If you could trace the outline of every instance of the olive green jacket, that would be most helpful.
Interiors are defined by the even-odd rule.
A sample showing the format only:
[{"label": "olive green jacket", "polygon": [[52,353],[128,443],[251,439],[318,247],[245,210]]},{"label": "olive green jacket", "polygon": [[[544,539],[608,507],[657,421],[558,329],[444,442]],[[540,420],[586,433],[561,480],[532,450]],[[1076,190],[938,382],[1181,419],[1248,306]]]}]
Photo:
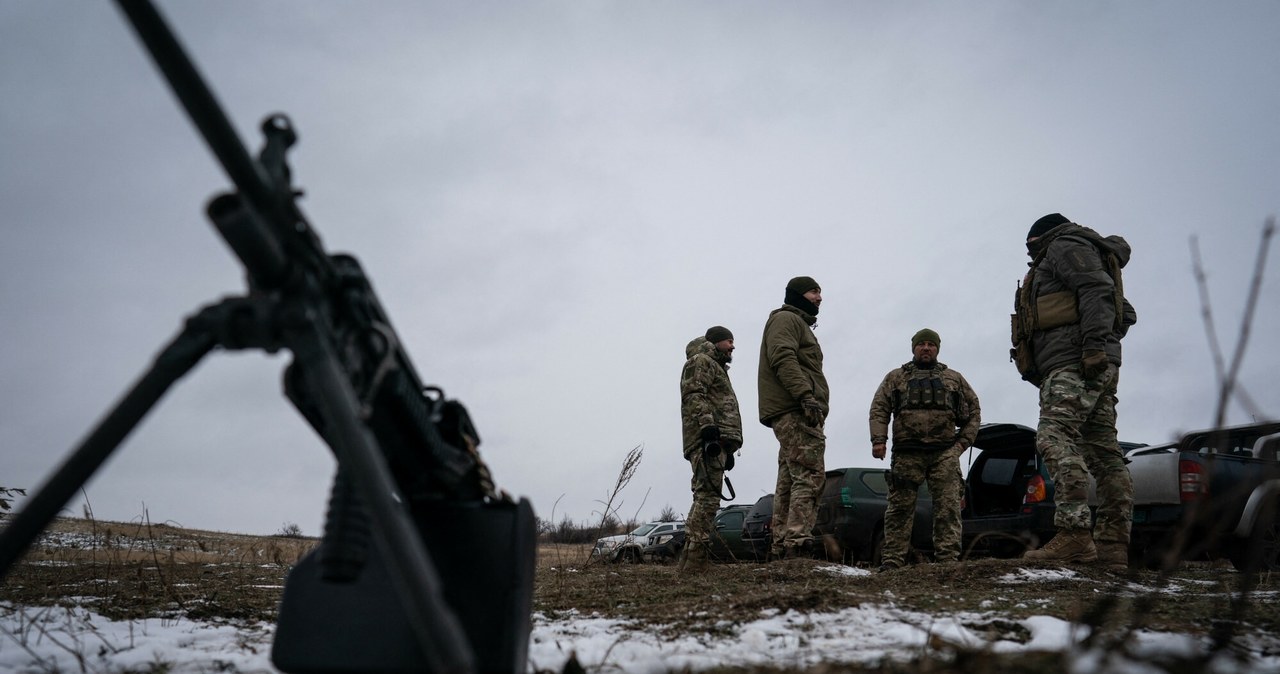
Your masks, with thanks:
[{"label": "olive green jacket", "polygon": [[789,412],[801,410],[801,399],[807,394],[812,394],[821,405],[825,416],[829,409],[829,391],[827,381],[822,371],[823,353],[811,326],[816,322],[816,318],[789,304],[772,311],[766,322],[761,343],[758,373],[758,393],[759,417],[762,424],[771,427],[773,420]]}]

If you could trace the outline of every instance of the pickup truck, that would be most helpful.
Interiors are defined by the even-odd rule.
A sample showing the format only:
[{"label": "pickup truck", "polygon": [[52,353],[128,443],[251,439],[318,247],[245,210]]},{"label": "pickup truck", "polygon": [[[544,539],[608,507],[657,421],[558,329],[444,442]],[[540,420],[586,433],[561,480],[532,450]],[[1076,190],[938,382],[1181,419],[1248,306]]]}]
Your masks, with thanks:
[{"label": "pickup truck", "polygon": [[1260,571],[1280,569],[1277,540],[1280,528],[1277,510],[1280,505],[1280,421],[1276,421],[1188,433],[1174,443],[1132,450],[1125,455],[1134,485],[1134,506],[1130,556],[1150,567],[1172,568],[1182,561],[1227,558],[1240,571]]}]

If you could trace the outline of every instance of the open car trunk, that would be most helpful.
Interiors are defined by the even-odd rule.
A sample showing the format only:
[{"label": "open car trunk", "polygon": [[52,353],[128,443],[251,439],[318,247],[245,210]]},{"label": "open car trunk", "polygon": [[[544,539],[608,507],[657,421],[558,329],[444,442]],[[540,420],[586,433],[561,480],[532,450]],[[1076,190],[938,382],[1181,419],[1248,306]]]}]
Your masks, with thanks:
[{"label": "open car trunk", "polygon": [[970,467],[966,483],[966,517],[1013,516],[1021,511],[1029,482],[1036,476],[1041,474],[1042,468],[1035,449],[1035,430],[1015,424],[994,424],[982,427],[973,446],[981,450]]}]

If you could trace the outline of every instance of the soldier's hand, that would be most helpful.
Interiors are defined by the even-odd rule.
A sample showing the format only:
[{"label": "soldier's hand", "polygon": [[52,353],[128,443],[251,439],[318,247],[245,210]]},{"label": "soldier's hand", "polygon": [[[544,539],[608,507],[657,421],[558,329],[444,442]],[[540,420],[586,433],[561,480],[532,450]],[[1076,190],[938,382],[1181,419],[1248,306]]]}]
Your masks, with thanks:
[{"label": "soldier's hand", "polygon": [[822,428],[824,424],[824,417],[821,405],[813,395],[806,395],[801,401],[802,408],[806,421],[812,426],[816,428]]},{"label": "soldier's hand", "polygon": [[1109,362],[1106,353],[1101,350],[1088,350],[1083,353],[1081,363],[1082,369],[1082,373],[1086,380],[1096,380],[1108,370]]},{"label": "soldier's hand", "polygon": [[884,460],[886,453],[886,443],[874,443],[872,449],[873,457],[880,460]]},{"label": "soldier's hand", "polygon": [[712,425],[701,428],[700,432],[701,438],[705,444],[720,440],[720,429],[716,426]]},{"label": "soldier's hand", "polygon": [[731,471],[735,465],[735,461],[734,452],[730,450],[725,452],[724,461],[724,467],[725,471]]}]

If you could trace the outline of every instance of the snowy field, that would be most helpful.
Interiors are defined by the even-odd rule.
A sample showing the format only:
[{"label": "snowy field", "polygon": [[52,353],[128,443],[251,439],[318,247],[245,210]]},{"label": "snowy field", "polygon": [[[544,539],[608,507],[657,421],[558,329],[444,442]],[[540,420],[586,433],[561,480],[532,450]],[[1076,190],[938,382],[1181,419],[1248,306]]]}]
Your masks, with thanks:
[{"label": "snowy field", "polygon": [[[1071,659],[1074,673],[1127,672],[1138,674],[1165,671],[1152,661],[1207,652],[1207,640],[1189,635],[1144,631],[1133,632],[1123,648],[1104,650],[1085,646],[1088,629],[1047,615],[1012,622],[997,611],[959,614],[926,614],[901,609],[886,595],[883,602],[829,613],[764,610],[756,620],[735,626],[736,638],[674,637],[662,626],[581,614],[553,621],[536,613],[529,648],[529,671],[561,671],[571,655],[588,670],[636,674],[705,669],[715,666],[766,666],[801,669],[824,663],[853,663],[869,665],[961,648],[998,652],[1053,651]],[[112,621],[82,609],[16,607],[0,602],[0,671],[7,673],[66,672],[104,673],[161,671],[176,674],[215,672],[276,672],[269,658],[274,625],[261,623],[245,625],[198,623],[183,618]],[[1251,634],[1211,660],[1204,671],[1228,673],[1280,672],[1280,638],[1274,634]],[[1023,570],[1002,580],[1009,583],[1043,580],[1071,581],[1070,570]],[[818,573],[868,573],[846,567],[816,567]],[[1032,636],[1016,640],[1001,638],[1012,630]]]}]

